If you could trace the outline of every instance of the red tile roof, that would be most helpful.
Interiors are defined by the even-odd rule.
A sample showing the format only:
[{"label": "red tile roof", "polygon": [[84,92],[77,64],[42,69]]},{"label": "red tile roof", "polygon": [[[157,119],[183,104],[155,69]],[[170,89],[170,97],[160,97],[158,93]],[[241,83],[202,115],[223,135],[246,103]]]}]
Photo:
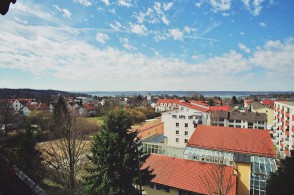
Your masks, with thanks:
[{"label": "red tile roof", "polygon": [[252,129],[238,128],[228,127],[214,126],[198,125],[187,144],[188,147],[193,147],[209,149],[214,150],[219,150],[231,152],[235,152],[255,155],[262,156],[275,157],[275,153],[273,145],[271,139],[270,134],[268,130],[262,130]]},{"label": "red tile roof", "polygon": [[272,108],[274,107],[274,102],[276,101],[272,100],[263,100],[262,99],[261,104],[269,106]]},{"label": "red tile roof", "polygon": [[83,104],[83,107],[87,110],[94,110],[94,107],[91,105],[87,103]]},{"label": "red tile roof", "polygon": [[158,99],[157,102],[157,104],[164,103],[168,103],[166,104],[171,103],[173,103],[171,104],[176,103],[176,104],[182,101],[184,100],[174,99]]},{"label": "red tile roof", "polygon": [[208,107],[209,106],[208,101],[202,101],[190,100],[189,102],[192,104],[198,104],[199,105]]},{"label": "red tile roof", "polygon": [[183,106],[197,110],[204,112],[208,112],[209,110],[209,109],[198,106],[185,102],[179,102],[178,104]]},{"label": "red tile roof", "polygon": [[[153,174],[156,175],[152,182],[180,189],[186,190],[192,192],[204,194],[211,194],[211,190],[215,186],[215,178],[214,180],[212,172],[219,170],[219,165],[210,163],[206,163],[184,159],[170,157],[157,154],[151,154],[144,164],[142,168],[150,167],[150,169],[153,169]],[[227,195],[236,195],[236,178],[233,167],[229,166],[225,166],[225,183],[229,184],[229,179],[232,187]]]},{"label": "red tile roof", "polygon": [[232,107],[225,105],[223,106],[210,106],[209,109],[211,111],[216,111],[214,110],[221,111],[228,111],[232,110]]}]

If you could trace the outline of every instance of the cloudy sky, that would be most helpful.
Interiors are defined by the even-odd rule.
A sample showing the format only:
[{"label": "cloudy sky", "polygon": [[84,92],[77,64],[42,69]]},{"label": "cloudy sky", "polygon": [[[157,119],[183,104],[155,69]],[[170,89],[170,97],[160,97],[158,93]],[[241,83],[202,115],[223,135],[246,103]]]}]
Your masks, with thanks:
[{"label": "cloudy sky", "polygon": [[46,1],[34,0],[18,0],[5,16],[0,16],[0,88],[18,88],[55,89],[71,91],[106,90],[207,90],[260,90],[264,91],[273,90],[294,90],[294,0],[172,0],[168,1],[140,0],[57,0]]}]

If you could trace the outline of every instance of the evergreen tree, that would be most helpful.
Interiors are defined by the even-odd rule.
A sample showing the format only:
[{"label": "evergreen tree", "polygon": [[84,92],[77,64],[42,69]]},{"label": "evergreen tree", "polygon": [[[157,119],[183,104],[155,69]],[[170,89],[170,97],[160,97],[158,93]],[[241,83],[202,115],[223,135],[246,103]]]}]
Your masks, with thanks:
[{"label": "evergreen tree", "polygon": [[131,195],[136,194],[140,194],[140,190],[133,185],[142,186],[139,184],[145,184],[153,178],[152,172],[147,169],[140,170],[141,165],[145,162],[149,155],[143,154],[142,149],[139,149],[141,144],[137,138],[137,132],[129,131],[132,123],[130,116],[124,110],[118,109],[109,112],[100,132],[95,135],[91,149],[92,154],[89,158],[93,165],[93,167],[88,169],[89,176],[85,177],[84,187],[86,194],[114,195],[127,194]]},{"label": "evergreen tree", "polygon": [[16,163],[15,161],[16,166],[30,177],[35,183],[39,184],[43,181],[45,173],[45,169],[42,163],[43,158],[41,152],[35,148],[37,142],[36,141],[36,136],[35,136],[30,123],[27,123],[26,127],[25,132],[20,135],[21,139],[18,145],[16,152]]},{"label": "evergreen tree", "polygon": [[281,195],[279,194],[288,195],[292,195],[294,191],[294,187],[293,183],[294,179],[294,150],[291,151],[291,156],[281,160],[281,164],[277,171],[276,172],[271,174],[268,180],[266,190],[266,194],[271,195]]}]

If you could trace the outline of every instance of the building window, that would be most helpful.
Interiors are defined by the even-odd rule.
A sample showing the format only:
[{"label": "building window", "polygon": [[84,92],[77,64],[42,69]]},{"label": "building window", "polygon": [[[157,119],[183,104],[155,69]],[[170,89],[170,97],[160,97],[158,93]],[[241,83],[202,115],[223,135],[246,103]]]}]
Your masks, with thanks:
[{"label": "building window", "polygon": [[229,127],[234,127],[234,125],[229,125]]},{"label": "building window", "polygon": [[179,130],[176,130],[176,135],[179,135]]},{"label": "building window", "polygon": [[162,189],[162,185],[156,184],[156,190],[161,190]]},{"label": "building window", "polygon": [[236,128],[241,128],[241,125],[236,125]]},{"label": "building window", "polygon": [[258,121],[258,124],[262,124],[263,126],[264,122],[265,121]]},{"label": "building window", "polygon": [[230,123],[234,123],[234,120],[229,120]]},{"label": "building window", "polygon": [[241,123],[241,120],[236,120],[236,123]]},{"label": "building window", "polygon": [[186,139],[185,138],[184,143],[187,143],[188,141],[188,139]]},{"label": "building window", "polygon": [[167,192],[171,191],[170,190],[170,188],[168,186],[164,186],[164,190]]},{"label": "building window", "polygon": [[176,138],[176,142],[178,143],[179,142],[179,138]]},{"label": "building window", "polygon": [[177,119],[177,115],[172,115],[173,120],[174,119]]},{"label": "building window", "polygon": [[258,129],[260,129],[264,130],[264,127],[258,127]]},{"label": "building window", "polygon": [[220,123],[219,126],[224,126],[224,124]]},{"label": "building window", "polygon": [[176,127],[179,127],[179,123],[176,123]]},{"label": "building window", "polygon": [[185,127],[188,127],[188,123],[185,123]]},{"label": "building window", "polygon": [[181,107],[181,110],[184,110],[184,107]]},{"label": "building window", "polygon": [[185,115],[181,115],[180,114],[179,119],[185,119]]},{"label": "building window", "polygon": [[223,118],[219,118],[219,121],[224,121],[224,119]]},{"label": "building window", "polygon": [[188,131],[185,131],[185,135],[187,136],[188,135]]},{"label": "building window", "polygon": [[188,116],[188,119],[193,119],[193,116]]}]

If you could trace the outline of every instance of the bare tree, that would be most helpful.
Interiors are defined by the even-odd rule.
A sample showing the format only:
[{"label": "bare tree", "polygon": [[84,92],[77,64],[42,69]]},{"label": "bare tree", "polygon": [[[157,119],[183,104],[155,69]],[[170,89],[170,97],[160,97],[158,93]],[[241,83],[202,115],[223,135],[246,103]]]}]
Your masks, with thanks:
[{"label": "bare tree", "polygon": [[212,165],[210,170],[206,178],[205,179],[205,183],[207,187],[208,185],[208,194],[211,195],[226,195],[230,194],[230,191],[233,190],[235,184],[234,180],[235,178],[233,171],[233,167],[227,166],[224,161],[223,157],[220,157],[220,158],[217,164],[210,164]]},{"label": "bare tree", "polygon": [[85,139],[86,133],[84,132],[93,127],[87,120],[75,117],[70,115],[66,109],[64,102],[58,102],[61,104],[56,106],[55,107],[53,119],[54,125],[53,123],[54,130],[52,134],[54,140],[47,142],[43,143],[41,147],[42,147],[45,156],[44,158],[51,176],[53,180],[60,184],[65,188],[71,190],[68,193],[74,194],[78,187],[77,182],[79,175],[82,170],[87,159],[86,156],[87,146],[89,142]]}]

